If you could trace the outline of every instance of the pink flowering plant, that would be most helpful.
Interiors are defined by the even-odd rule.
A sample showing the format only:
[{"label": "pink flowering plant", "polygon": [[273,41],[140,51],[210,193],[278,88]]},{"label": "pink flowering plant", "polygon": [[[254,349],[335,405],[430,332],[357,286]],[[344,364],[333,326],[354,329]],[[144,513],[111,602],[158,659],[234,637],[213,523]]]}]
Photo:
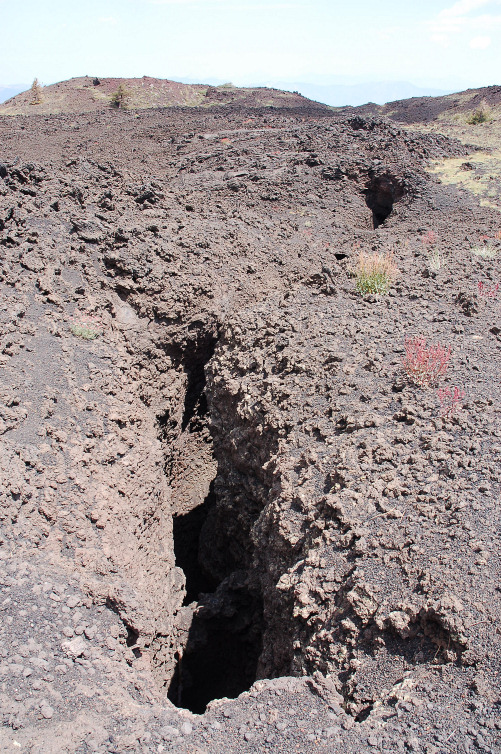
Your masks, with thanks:
[{"label": "pink flowering plant", "polygon": [[77,312],[70,320],[70,329],[73,335],[88,340],[92,340],[97,338],[102,334],[103,328],[99,318],[93,315],[80,312]]},{"label": "pink flowering plant", "polygon": [[426,339],[420,336],[405,339],[405,356],[403,360],[403,364],[405,372],[412,382],[422,387],[428,387],[436,384],[446,373],[451,356],[451,347],[446,348],[440,344],[428,345]]},{"label": "pink flowering plant", "polygon": [[442,389],[438,389],[437,393],[440,403],[440,415],[444,417],[449,417],[456,413],[460,409],[462,408],[465,396],[465,391],[456,386],[452,387],[453,388],[447,387]]},{"label": "pink flowering plant", "polygon": [[481,296],[487,298],[496,298],[498,294],[500,288],[500,284],[498,283],[494,286],[492,288],[488,288],[482,281],[478,281],[477,285],[478,293]]},{"label": "pink flowering plant", "polygon": [[434,231],[430,230],[423,237],[422,235],[421,241],[425,248],[428,248],[435,245],[437,241],[437,235]]}]

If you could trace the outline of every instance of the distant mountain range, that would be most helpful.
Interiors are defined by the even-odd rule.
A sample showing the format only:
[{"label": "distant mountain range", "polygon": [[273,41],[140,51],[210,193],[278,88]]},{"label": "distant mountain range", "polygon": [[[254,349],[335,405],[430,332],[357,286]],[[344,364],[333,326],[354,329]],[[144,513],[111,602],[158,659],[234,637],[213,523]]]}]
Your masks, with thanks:
[{"label": "distant mountain range", "polygon": [[24,84],[19,84],[17,85],[8,85],[0,86],[0,103],[4,102],[8,99],[28,89],[30,85]]},{"label": "distant mountain range", "polygon": [[[0,104],[0,115],[43,115],[74,112],[93,112],[113,107],[121,106],[132,109],[144,109],[170,107],[201,107],[205,108],[231,106],[254,108],[270,107],[319,111],[329,111],[328,105],[312,101],[298,93],[269,88],[247,87],[238,87],[228,84],[216,87],[205,84],[190,84],[145,76],[139,79],[101,78],[84,76],[44,86],[35,102],[30,88],[10,98],[6,103]],[[115,99],[119,92],[122,87],[121,100]]]},{"label": "distant mountain range", "polygon": [[[345,85],[341,84],[321,85],[304,82],[291,83],[287,82],[273,82],[273,86],[290,91],[297,91],[307,98],[335,107],[352,106],[358,106],[368,103],[373,103],[381,105],[393,101],[426,96],[441,96],[451,93],[453,90],[445,90],[419,87],[407,82],[393,82],[374,82]],[[265,86],[271,86],[268,82]]]},{"label": "distant mountain range", "polygon": [[[295,82],[271,79],[266,81],[253,82],[244,86],[263,87],[270,87],[286,91],[296,91],[309,99],[335,107],[356,106],[372,103],[381,105],[389,102],[416,97],[433,96],[442,96],[459,90],[455,89],[442,89],[430,87],[420,87],[405,81],[370,82],[354,83],[325,83]],[[215,86],[219,86],[225,83],[222,79],[211,79],[203,82]],[[201,82],[194,79],[180,77],[176,79],[186,84],[196,84]]]}]

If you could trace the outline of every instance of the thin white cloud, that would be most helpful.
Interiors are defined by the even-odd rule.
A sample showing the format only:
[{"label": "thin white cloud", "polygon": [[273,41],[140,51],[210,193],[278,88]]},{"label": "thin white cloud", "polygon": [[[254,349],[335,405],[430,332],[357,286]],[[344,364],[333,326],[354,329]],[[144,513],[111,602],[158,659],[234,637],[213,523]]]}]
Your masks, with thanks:
[{"label": "thin white cloud", "polygon": [[[450,38],[464,31],[479,31],[479,39],[486,32],[491,31],[493,27],[501,26],[501,12],[496,13],[497,8],[501,10],[501,0],[460,0],[452,6],[441,11],[430,21],[429,26],[432,40],[444,45],[450,43]],[[479,14],[474,12],[484,8],[490,12]]]},{"label": "thin white cloud", "polygon": [[269,2],[265,0],[254,2],[244,2],[236,3],[235,0],[143,0],[151,5],[203,5],[207,6],[219,4],[226,4],[235,7],[239,10],[256,10],[287,9],[300,8],[305,6],[305,2],[300,0],[295,2]]},{"label": "thin white cloud", "polygon": [[231,0],[146,0],[146,2],[156,5],[184,5],[195,4],[202,5],[200,4],[208,5],[218,3],[231,2]]},{"label": "thin white cloud", "polygon": [[432,34],[431,36],[431,40],[444,47],[448,47],[450,44],[450,38],[448,35],[444,34]]},{"label": "thin white cloud", "polygon": [[113,17],[100,17],[99,16],[98,21],[103,24],[107,24],[116,25],[117,23],[117,19]]},{"label": "thin white cloud", "polygon": [[469,44],[470,48],[482,50],[487,49],[490,45],[492,41],[489,36],[479,36],[472,38]]},{"label": "thin white cloud", "polygon": [[459,0],[450,8],[445,9],[438,14],[440,15],[461,16],[466,14],[473,10],[490,4],[493,0]]}]

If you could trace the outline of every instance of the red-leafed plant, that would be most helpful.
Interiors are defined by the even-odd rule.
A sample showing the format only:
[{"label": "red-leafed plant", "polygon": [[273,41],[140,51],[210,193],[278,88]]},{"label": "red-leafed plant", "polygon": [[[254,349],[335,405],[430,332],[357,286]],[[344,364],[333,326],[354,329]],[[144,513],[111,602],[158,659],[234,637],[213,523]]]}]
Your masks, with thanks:
[{"label": "red-leafed plant", "polygon": [[487,288],[482,281],[478,281],[477,286],[479,295],[483,297],[488,297],[492,298],[496,297],[498,292],[500,288],[500,284],[498,282],[493,288]]},{"label": "red-leafed plant", "polygon": [[447,417],[455,413],[462,405],[465,395],[465,391],[456,386],[452,388],[448,387],[442,389],[438,389],[437,393],[440,403],[441,410],[440,411],[441,416]]},{"label": "red-leafed plant", "polygon": [[428,346],[425,337],[415,336],[417,337],[407,338],[405,342],[405,348],[406,354],[403,360],[403,365],[407,375],[414,383],[422,387],[428,387],[436,384],[440,378],[445,375],[451,355],[451,347],[445,348],[442,345],[438,344]]},{"label": "red-leafed plant", "polygon": [[437,235],[434,231],[430,230],[423,236],[422,236],[421,240],[422,244],[426,247],[433,246],[437,241]]}]

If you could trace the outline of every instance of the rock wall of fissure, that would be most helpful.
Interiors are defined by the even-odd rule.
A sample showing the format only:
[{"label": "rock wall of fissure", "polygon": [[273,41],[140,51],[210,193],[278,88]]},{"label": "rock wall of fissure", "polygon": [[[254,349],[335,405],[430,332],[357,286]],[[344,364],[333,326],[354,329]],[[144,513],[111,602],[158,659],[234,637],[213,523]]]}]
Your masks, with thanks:
[{"label": "rock wall of fissure", "polygon": [[[258,662],[262,650],[263,608],[259,581],[253,579],[251,571],[253,545],[251,539],[252,524],[266,500],[257,498],[256,482],[253,478],[254,465],[249,462],[249,445],[236,435],[232,424],[220,425],[220,418],[223,413],[214,398],[212,381],[206,379],[207,364],[214,351],[215,337],[206,333],[209,323],[198,329],[193,340],[184,345],[179,361],[184,373],[183,386],[158,417],[159,437],[165,449],[167,481],[172,491],[173,537],[176,566],[183,574],[185,597],[175,611],[171,635],[157,635],[152,644],[157,676],[174,704],[201,714],[209,702],[216,698],[236,696],[250,687],[256,678]],[[222,437],[233,437],[234,451],[229,454]],[[269,448],[256,449],[256,459],[265,459]],[[233,506],[226,505],[230,486]],[[237,477],[240,481],[239,493],[234,487]]]}]

